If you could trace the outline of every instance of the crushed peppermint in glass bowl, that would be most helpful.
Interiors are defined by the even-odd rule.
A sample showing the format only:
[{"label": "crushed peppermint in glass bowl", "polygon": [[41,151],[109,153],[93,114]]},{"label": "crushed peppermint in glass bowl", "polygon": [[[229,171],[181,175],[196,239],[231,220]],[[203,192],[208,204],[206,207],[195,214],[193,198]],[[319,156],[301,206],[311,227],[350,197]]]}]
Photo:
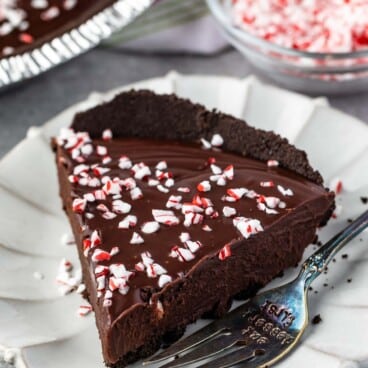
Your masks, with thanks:
[{"label": "crushed peppermint in glass bowl", "polygon": [[368,1],[363,0],[207,0],[208,6],[219,24],[226,38],[246,57],[253,67],[267,78],[289,88],[315,94],[343,94],[368,90]]}]

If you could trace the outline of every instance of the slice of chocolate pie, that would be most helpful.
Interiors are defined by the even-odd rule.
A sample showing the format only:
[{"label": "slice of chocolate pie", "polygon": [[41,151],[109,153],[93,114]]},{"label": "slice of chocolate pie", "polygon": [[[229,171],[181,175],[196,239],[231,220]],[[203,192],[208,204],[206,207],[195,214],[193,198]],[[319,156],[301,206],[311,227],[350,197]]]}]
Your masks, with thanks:
[{"label": "slice of chocolate pie", "polygon": [[118,95],[113,101],[77,115],[70,129],[65,130],[52,142],[56,153],[61,196],[76,239],[89,299],[94,309],[106,365],[119,368],[155,352],[166,337],[178,337],[188,324],[203,316],[220,316],[227,312],[233,297],[247,297],[281,273],[285,269],[298,263],[306,246],[313,241],[317,227],[326,223],[334,207],[334,195],[322,186],[322,177],[309,165],[306,155],[275,134],[255,129],[233,117],[205,110],[202,106],[168,95],[157,95],[146,91],[131,92]]}]

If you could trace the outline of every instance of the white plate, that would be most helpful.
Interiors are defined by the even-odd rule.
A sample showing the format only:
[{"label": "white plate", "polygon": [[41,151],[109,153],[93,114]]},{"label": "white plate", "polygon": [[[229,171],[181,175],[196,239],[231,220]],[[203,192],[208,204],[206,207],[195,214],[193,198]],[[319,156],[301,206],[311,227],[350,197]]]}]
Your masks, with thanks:
[{"label": "white plate", "polygon": [[[82,318],[76,316],[76,308],[83,302],[78,294],[62,297],[58,295],[54,281],[59,260],[64,256],[77,263],[74,246],[61,245],[60,238],[68,229],[67,221],[61,210],[53,155],[49,147],[49,138],[57,133],[60,127],[69,125],[75,112],[85,109],[114,96],[117,90],[103,94],[93,93],[88,100],[69,108],[40,128],[32,128],[25,139],[12,150],[0,163],[0,344],[4,349],[13,348],[19,367],[40,368],[58,368],[103,367],[102,358],[93,316]],[[347,224],[347,219],[355,217],[367,207],[358,198],[368,195],[368,127],[361,122],[329,107],[326,99],[314,99],[262,84],[252,76],[244,80],[211,76],[184,76],[170,72],[168,76],[141,82],[119,89],[144,88],[160,93],[174,93],[245,119],[254,126],[278,132],[308,152],[312,164],[322,172],[327,183],[335,177],[341,178],[345,189],[337,201],[342,207],[342,213],[320,232],[322,242]],[[290,357],[277,365],[283,368],[300,368],[313,366],[326,368],[368,367],[368,266],[367,231],[346,248],[349,258],[344,260],[338,255],[336,263],[331,264],[328,274],[321,276],[314,287],[319,293],[310,295],[311,315],[321,314],[323,322],[310,328],[299,347]],[[279,284],[296,273],[296,269],[288,271],[283,280],[274,281],[272,285]],[[42,281],[33,277],[35,270],[46,276]],[[199,321],[190,331],[204,324]],[[313,249],[312,245],[305,253],[310,254]],[[353,278],[351,283],[346,282],[347,278]],[[326,281],[330,287],[322,287]]]}]

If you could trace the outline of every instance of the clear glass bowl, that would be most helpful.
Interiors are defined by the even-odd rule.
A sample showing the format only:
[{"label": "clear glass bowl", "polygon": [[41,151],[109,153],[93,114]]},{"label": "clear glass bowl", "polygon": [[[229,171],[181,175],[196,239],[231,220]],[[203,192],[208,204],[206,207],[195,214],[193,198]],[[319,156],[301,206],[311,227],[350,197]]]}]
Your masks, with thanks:
[{"label": "clear glass bowl", "polygon": [[211,11],[220,26],[223,33],[230,43],[239,50],[259,73],[268,79],[278,84],[291,89],[316,95],[321,94],[347,94],[360,92],[368,90],[368,49],[346,53],[317,53],[305,52],[280,46],[253,35],[235,26],[230,13],[231,7],[231,0],[206,0]]}]

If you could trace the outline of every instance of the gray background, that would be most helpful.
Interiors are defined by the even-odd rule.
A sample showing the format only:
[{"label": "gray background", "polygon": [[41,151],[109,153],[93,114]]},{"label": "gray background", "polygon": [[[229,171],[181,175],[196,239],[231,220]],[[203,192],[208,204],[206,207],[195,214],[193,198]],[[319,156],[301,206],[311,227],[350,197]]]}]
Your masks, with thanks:
[{"label": "gray background", "polygon": [[[217,55],[211,56],[129,54],[106,48],[98,48],[84,55],[41,76],[0,93],[0,158],[23,138],[29,126],[42,124],[47,120],[70,105],[86,98],[91,91],[104,91],[121,85],[148,78],[162,76],[172,69],[184,73],[212,74],[244,77],[250,74],[251,70],[242,57],[236,51],[228,50]],[[329,99],[332,105],[363,120],[368,120],[368,93],[343,97],[336,97]]]}]

